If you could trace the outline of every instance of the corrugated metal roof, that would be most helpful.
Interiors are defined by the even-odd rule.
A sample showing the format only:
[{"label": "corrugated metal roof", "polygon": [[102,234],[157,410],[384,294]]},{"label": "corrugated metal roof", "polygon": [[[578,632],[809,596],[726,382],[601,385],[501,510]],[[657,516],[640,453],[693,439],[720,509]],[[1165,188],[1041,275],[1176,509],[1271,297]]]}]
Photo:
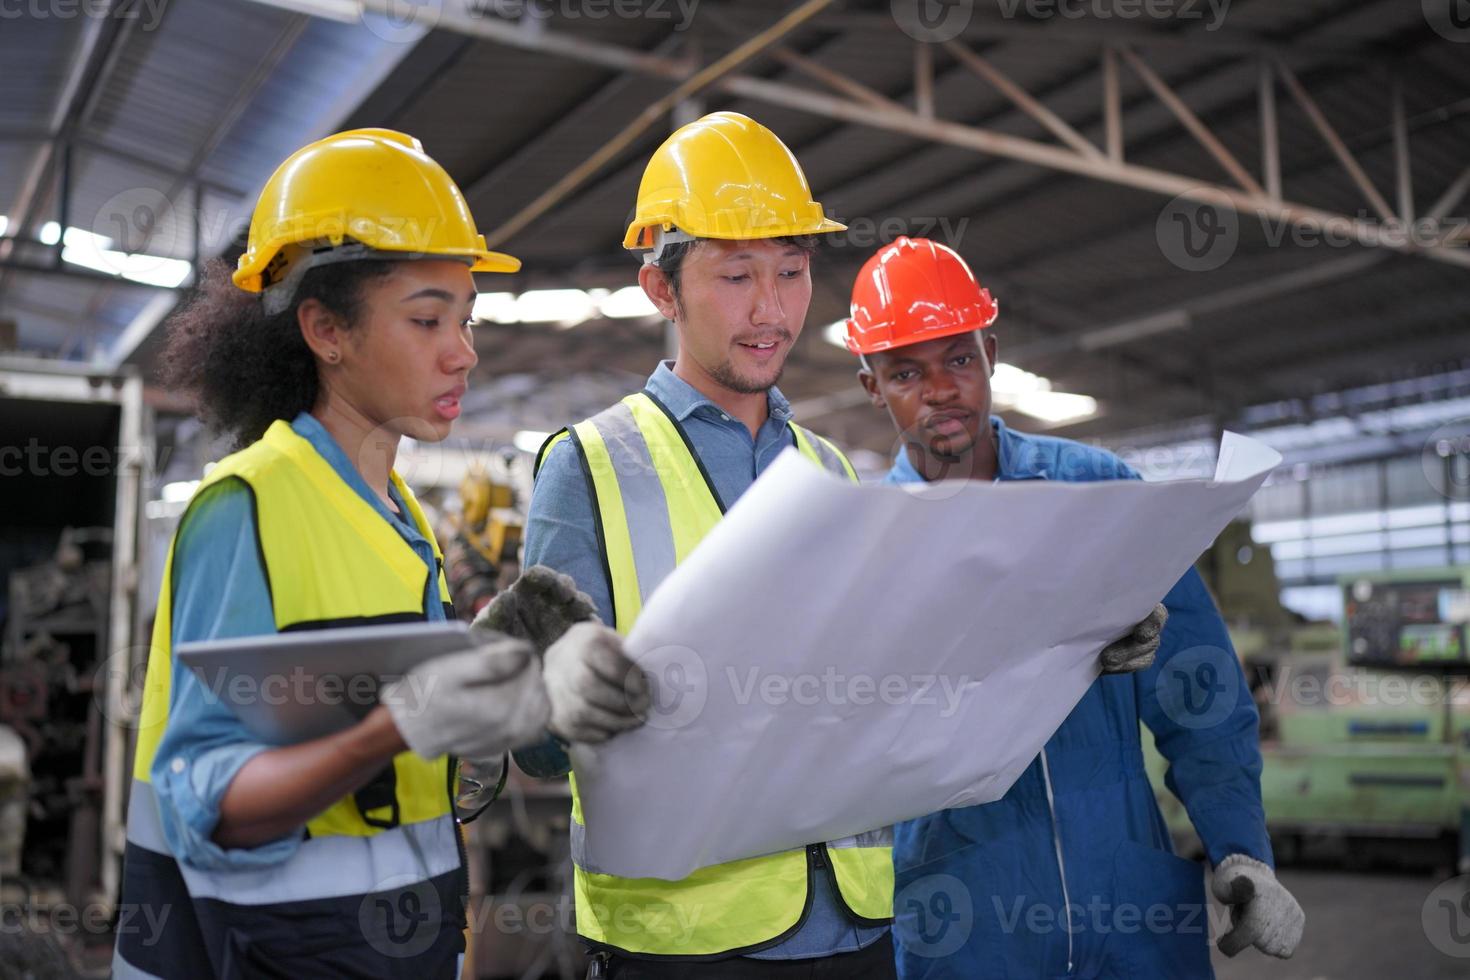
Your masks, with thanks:
[{"label": "corrugated metal roof", "polygon": [[[1198,415],[1221,401],[1275,397],[1292,390],[1359,383],[1458,357],[1453,331],[1463,322],[1466,269],[1398,256],[1328,285],[1195,315],[1189,328],[1084,354],[1057,345],[1080,332],[1173,308],[1364,252],[1358,246],[1297,245],[1280,223],[1242,215],[1233,256],[1217,270],[1195,273],[1172,263],[1158,231],[1167,197],[710,91],[700,98],[704,108],[747,111],[777,131],[801,160],[818,200],[853,228],[820,255],[809,332],[792,360],[795,398],[850,388],[851,362],[810,335],[844,311],[850,278],[872,249],[898,232],[936,236],[957,247],[1001,297],[1003,348],[1034,351],[1024,365],[1106,401],[1106,416],[1074,431],[1100,431]],[[1099,64],[1104,40],[1128,41],[1253,175],[1262,171],[1255,50],[1283,55],[1384,196],[1396,205],[1388,80],[1401,82],[1412,135],[1414,197],[1421,212],[1451,184],[1470,160],[1470,49],[1433,33],[1419,5],[1401,0],[1234,0],[1222,25],[1181,16],[1165,19],[1040,17],[975,3],[968,44],[1089,139],[1103,142]],[[202,177],[247,191],[309,132],[327,104],[363,103],[352,123],[393,126],[414,132],[465,188],[481,226],[492,232],[623,129],[674,83],[493,41],[436,32],[410,51],[375,91],[347,92],[339,81],[363,55],[361,30],[317,21],[306,28],[202,167]],[[189,0],[173,5],[160,31],[130,37],[97,113],[98,137],[177,168],[186,166],[210,137],[212,125],[294,21],[290,13],[253,4]],[[500,285],[632,283],[637,264],[619,248],[643,164],[668,131],[661,120],[582,187],[503,245],[526,260],[526,272]],[[709,63],[796,6],[776,0],[730,3],[703,0],[685,32],[652,17],[553,16],[537,29],[565,37]],[[852,0],[789,37],[789,48],[892,99],[912,105],[914,43],[895,27],[887,0]],[[1127,162],[1223,183],[1225,172],[1127,66],[1120,67]],[[1285,89],[1276,88],[1285,197],[1351,215],[1369,206]],[[1052,144],[1051,135],[940,49],[934,95],[938,117]],[[517,357],[485,358],[485,371],[557,373],[556,363],[594,360],[605,326],[548,334],[533,365]],[[99,209],[120,183],[152,187],[169,176],[82,159],[79,165],[78,212]],[[882,420],[861,408],[821,419],[831,432],[888,443]],[[819,83],[765,55],[744,66],[740,73],[826,94]],[[663,346],[658,328],[617,335],[633,356],[649,361]],[[0,195],[25,158],[0,143]],[[0,106],[0,126],[22,124],[40,109]],[[239,203],[216,191],[208,205],[238,219]],[[54,28],[46,36],[56,59],[66,51]],[[207,244],[223,244],[228,223],[216,223]],[[159,241],[188,242],[166,226]],[[500,338],[525,345],[526,334],[501,332]]]}]

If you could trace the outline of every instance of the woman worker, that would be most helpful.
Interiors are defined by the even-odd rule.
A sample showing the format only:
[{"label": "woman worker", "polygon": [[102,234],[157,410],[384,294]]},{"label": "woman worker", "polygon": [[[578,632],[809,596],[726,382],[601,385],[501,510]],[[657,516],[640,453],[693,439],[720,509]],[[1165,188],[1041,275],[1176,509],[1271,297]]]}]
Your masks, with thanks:
[{"label": "woman worker", "polygon": [[[237,451],[209,470],[181,519],[165,569],[148,666],[132,788],[114,977],[454,977],[464,950],[466,871],[456,815],[457,759],[492,760],[578,716],[588,684],[544,687],[537,646],[487,629],[477,630],[478,649],[432,658],[383,688],[360,722],[340,733],[285,747],[263,746],[232,715],[228,702],[171,657],[175,643],[310,629],[448,619],[452,615],[438,544],[414,496],[392,468],[401,437],[436,443],[447,438],[477,358],[469,331],[475,272],[514,272],[520,261],[486,249],[459,189],[413,138],[392,131],[368,129],[341,133],[306,146],[285,161],[266,185],[253,215],[247,250],[232,276],[219,264],[206,273],[193,302],[172,321],[166,359],[172,382],[195,396],[202,419],[233,438]],[[544,655],[562,668],[626,666],[616,633],[589,622],[566,631]],[[596,709],[604,732],[635,725],[640,691]],[[319,684],[288,692],[292,698],[333,696]]]}]

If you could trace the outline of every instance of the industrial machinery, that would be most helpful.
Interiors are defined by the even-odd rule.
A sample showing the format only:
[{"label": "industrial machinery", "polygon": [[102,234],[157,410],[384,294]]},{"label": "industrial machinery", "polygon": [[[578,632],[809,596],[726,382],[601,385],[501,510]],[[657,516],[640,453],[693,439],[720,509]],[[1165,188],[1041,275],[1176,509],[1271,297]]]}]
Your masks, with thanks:
[{"label": "industrial machinery", "polygon": [[456,609],[462,618],[471,619],[501,589],[513,582],[519,573],[518,557],[523,527],[515,510],[515,495],[511,483],[495,480],[484,465],[470,467],[459,487],[459,512],[448,518],[448,534],[442,534],[446,577]]},{"label": "industrial machinery", "polygon": [[[1344,625],[1304,622],[1285,609],[1270,610],[1276,582],[1267,549],[1251,547],[1245,525],[1234,525],[1200,563],[1226,617],[1260,713],[1263,757],[1262,791],[1268,825],[1280,860],[1334,849],[1361,858],[1371,853],[1470,872],[1470,649],[1470,567],[1438,568],[1342,577]],[[1168,822],[1182,853],[1198,853],[1199,846],[1182,805],[1162,785],[1163,762],[1145,737],[1147,763]]]},{"label": "industrial machinery", "polygon": [[59,905],[98,911],[104,923],[116,899],[122,848],[129,745],[128,684],[142,666],[135,597],[140,499],[146,475],[154,463],[141,379],[132,374],[99,373],[82,365],[0,358],[0,476],[8,492],[0,516],[0,813],[0,894],[4,909],[42,917]]}]

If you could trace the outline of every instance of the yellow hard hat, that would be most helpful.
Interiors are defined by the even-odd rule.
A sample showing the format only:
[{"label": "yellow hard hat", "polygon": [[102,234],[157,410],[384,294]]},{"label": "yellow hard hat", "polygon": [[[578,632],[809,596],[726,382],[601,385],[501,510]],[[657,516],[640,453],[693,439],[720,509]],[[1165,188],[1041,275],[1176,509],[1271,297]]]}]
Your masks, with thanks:
[{"label": "yellow hard hat", "polygon": [[634,218],[625,235],[624,248],[654,248],[656,230],[677,230],[691,237],[745,240],[828,233],[844,230],[845,226],[826,218],[820,204],[812,200],[811,189],[794,155],[773,132],[743,114],[725,111],[709,114],[676,130],[652,155],[641,180]]},{"label": "yellow hard hat", "polygon": [[301,258],[319,258],[324,247],[335,248],[350,240],[360,245],[361,256],[376,251],[463,258],[475,272],[516,272],[522,264],[514,257],[489,250],[475,223],[463,194],[445,170],[425,153],[417,139],[393,130],[372,128],[344,131],[309,144],[285,159],[267,182],[253,212],[247,247],[232,278],[238,288],[257,293],[284,279]]}]

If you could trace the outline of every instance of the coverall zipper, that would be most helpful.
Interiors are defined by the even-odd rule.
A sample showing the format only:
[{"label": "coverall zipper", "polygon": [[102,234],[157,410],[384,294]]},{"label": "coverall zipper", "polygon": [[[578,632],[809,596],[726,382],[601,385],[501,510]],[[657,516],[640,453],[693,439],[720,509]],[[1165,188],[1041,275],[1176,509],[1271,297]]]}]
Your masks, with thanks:
[{"label": "coverall zipper", "polygon": [[1046,798],[1050,815],[1053,840],[1061,885],[1063,901],[1063,922],[1067,937],[1067,971],[1069,975],[1073,970],[1073,938],[1070,920],[1070,902],[1065,872],[1065,868],[1054,799],[1053,789],[1049,774],[1049,767],[1045,748],[1043,747],[1040,756]]}]

